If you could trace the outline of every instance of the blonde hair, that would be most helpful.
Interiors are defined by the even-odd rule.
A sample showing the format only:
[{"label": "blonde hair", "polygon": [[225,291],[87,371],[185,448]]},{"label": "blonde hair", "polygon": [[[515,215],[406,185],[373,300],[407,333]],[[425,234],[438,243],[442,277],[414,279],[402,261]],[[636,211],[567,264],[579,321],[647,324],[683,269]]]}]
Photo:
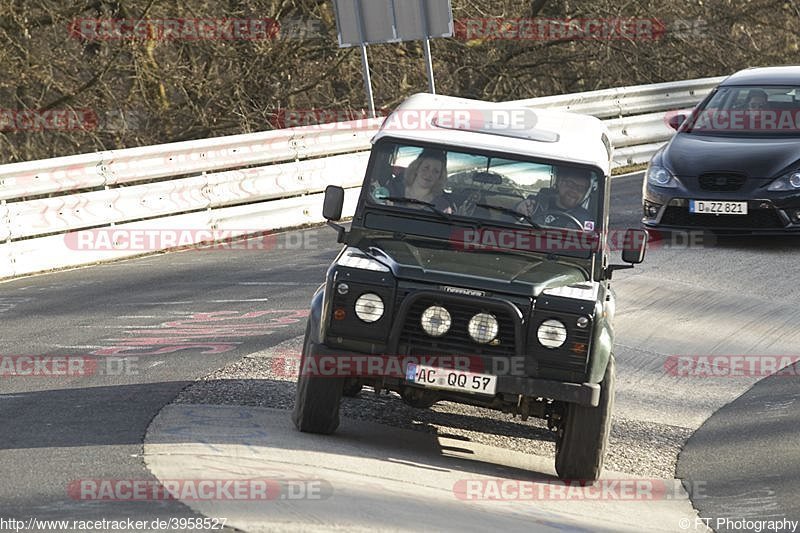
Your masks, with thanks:
[{"label": "blonde hair", "polygon": [[444,152],[438,150],[424,149],[414,161],[409,164],[405,174],[405,181],[406,187],[411,187],[416,180],[418,170],[424,160],[431,159],[441,163],[440,175],[435,187],[439,190],[435,192],[442,192],[447,177],[446,166],[446,156]]}]

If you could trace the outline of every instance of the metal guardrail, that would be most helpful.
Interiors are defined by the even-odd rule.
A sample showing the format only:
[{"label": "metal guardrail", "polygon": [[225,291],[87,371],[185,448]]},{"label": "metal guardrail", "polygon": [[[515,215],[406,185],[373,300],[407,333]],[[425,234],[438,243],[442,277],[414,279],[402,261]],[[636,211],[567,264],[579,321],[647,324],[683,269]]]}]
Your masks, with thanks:
[{"label": "metal guardrail", "polygon": [[[192,244],[203,242],[210,231],[225,232],[225,236],[235,236],[323,221],[319,207],[323,189],[330,184],[342,185],[348,190],[345,214],[353,212],[366,165],[371,141],[383,118],[307,128],[295,128],[63,157],[0,166],[0,278],[139,255],[144,252],[127,248],[96,250],[76,249],[74,242],[89,229],[112,228],[123,231],[180,230],[198,236]],[[673,133],[665,121],[665,111],[692,107],[723,78],[704,79],[620,88],[515,101],[508,105],[556,109],[590,114],[606,120],[615,148],[614,167],[646,162]]]}]

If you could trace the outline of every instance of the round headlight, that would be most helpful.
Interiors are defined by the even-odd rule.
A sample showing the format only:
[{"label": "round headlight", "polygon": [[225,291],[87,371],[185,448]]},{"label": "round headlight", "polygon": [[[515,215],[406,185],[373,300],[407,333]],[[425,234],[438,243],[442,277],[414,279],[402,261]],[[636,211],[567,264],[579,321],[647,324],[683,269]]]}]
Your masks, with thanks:
[{"label": "round headlight", "polygon": [[479,313],[472,317],[468,324],[468,332],[471,338],[477,342],[483,344],[489,343],[496,338],[499,328],[498,322],[494,316],[488,313]]},{"label": "round headlight", "polygon": [[452,321],[450,313],[443,307],[435,305],[427,308],[422,314],[421,319],[422,329],[431,336],[438,337],[444,335],[451,328]]},{"label": "round headlight", "polygon": [[800,188],[800,173],[794,173],[789,177],[789,181],[790,185],[794,188]]},{"label": "round headlight", "polygon": [[558,348],[562,346],[566,340],[567,336],[566,326],[560,321],[555,319],[550,319],[543,322],[538,329],[537,336],[540,343],[544,346],[550,348]]},{"label": "round headlight", "polygon": [[384,304],[379,295],[372,293],[365,293],[356,300],[355,307],[355,314],[363,321],[369,323],[375,322],[383,316],[384,310]]}]

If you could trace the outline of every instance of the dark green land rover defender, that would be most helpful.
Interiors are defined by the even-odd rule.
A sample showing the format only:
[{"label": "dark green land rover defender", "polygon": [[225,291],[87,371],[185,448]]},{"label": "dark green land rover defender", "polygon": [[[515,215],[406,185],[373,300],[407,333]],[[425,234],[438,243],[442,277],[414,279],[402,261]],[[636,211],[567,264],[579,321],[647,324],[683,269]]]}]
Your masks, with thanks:
[{"label": "dark green land rover defender", "polygon": [[[331,185],[326,191],[323,212],[344,247],[328,270],[325,282],[313,297],[303,349],[293,421],[300,431],[329,434],[338,428],[340,398],[356,393],[364,385],[397,392],[409,405],[426,408],[438,401],[458,402],[543,419],[556,434],[555,470],[562,479],[596,480],[600,475],[609,436],[614,399],[615,366],[613,352],[615,299],[610,284],[613,271],[643,261],[648,236],[641,230],[628,230],[618,239],[608,230],[611,148],[605,124],[593,117],[553,111],[510,109],[509,105],[421,94],[409,98],[387,118],[375,138],[366,174],[349,231],[335,223],[342,218],[345,190]],[[614,242],[619,244],[624,265],[609,264]]]}]

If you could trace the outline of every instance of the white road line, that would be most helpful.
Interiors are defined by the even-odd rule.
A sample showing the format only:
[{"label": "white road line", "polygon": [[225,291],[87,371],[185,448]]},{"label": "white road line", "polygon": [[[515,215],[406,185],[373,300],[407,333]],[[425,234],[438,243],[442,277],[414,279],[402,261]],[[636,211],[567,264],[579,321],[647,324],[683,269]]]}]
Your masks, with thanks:
[{"label": "white road line", "polygon": [[285,281],[245,281],[243,282],[237,282],[237,285],[296,285],[309,284],[313,282],[307,282]]},{"label": "white road line", "polygon": [[254,298],[252,299],[242,299],[220,300],[211,300],[205,301],[211,303],[231,303],[254,302],[266,302],[272,300],[268,298]]},{"label": "white road line", "polygon": [[164,301],[160,302],[127,302],[120,305],[182,305],[193,304],[198,303],[195,301]]}]

